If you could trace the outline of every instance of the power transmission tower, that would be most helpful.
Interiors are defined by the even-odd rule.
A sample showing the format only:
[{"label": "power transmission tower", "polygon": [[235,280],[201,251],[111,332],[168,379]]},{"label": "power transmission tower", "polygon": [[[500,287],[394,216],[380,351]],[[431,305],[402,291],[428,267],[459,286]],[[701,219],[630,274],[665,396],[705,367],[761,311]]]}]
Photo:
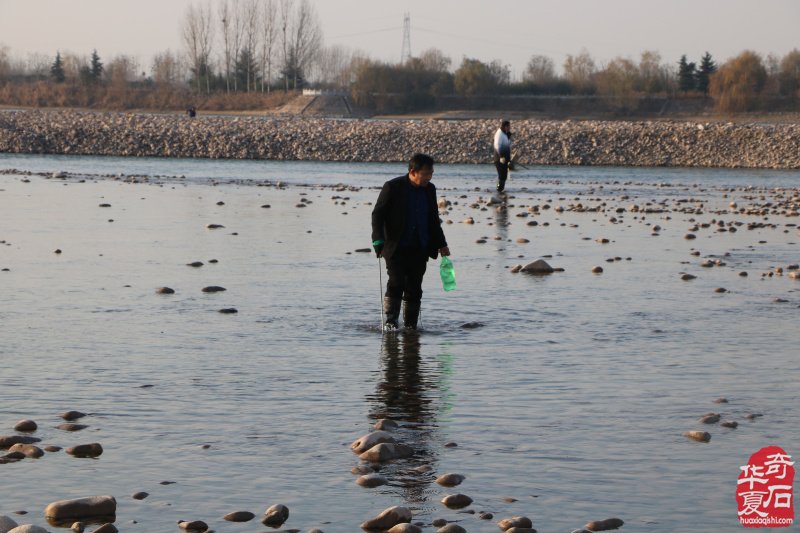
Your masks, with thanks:
[{"label": "power transmission tower", "polygon": [[411,57],[411,46],[410,41],[411,35],[410,13],[406,12],[404,15],[403,32],[403,40],[401,54],[401,63],[403,64],[407,62]]}]

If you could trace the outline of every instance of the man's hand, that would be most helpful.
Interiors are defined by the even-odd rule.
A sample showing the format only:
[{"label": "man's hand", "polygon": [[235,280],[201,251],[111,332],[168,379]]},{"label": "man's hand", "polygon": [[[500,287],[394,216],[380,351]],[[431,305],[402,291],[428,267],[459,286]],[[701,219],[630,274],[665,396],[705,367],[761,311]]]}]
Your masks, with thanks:
[{"label": "man's hand", "polygon": [[376,255],[376,257],[381,258],[382,256],[382,252],[384,248],[384,244],[382,243],[380,244],[373,245]]},{"label": "man's hand", "polygon": [[450,254],[450,252],[449,247],[446,246],[439,249],[439,253],[443,256],[449,256]]},{"label": "man's hand", "polygon": [[502,157],[499,160],[499,161],[501,164],[505,164],[506,162],[506,158]]}]

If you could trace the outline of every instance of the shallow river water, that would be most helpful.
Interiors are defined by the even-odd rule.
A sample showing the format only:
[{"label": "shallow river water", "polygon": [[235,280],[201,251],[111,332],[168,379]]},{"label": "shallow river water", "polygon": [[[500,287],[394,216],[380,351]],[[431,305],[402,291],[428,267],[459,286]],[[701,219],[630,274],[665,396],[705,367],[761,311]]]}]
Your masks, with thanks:
[{"label": "shallow river water", "polygon": [[[349,532],[390,505],[408,506],[427,532],[436,517],[456,521],[470,532],[494,532],[498,519],[525,514],[539,532],[568,532],[592,520],[620,517],[625,531],[739,531],[735,493],[739,467],[763,446],[778,445],[794,457],[800,456],[798,327],[800,280],[766,273],[800,262],[798,218],[768,214],[769,227],[746,229],[765,217],[727,212],[730,203],[770,202],[777,188],[798,188],[800,173],[740,170],[581,168],[530,168],[515,173],[508,185],[507,211],[481,203],[492,196],[493,167],[438,165],[434,178],[440,195],[453,203],[444,227],[456,269],[458,290],[443,293],[435,261],[428,264],[419,335],[382,336],[379,329],[382,272],[374,254],[354,251],[370,244],[369,214],[381,183],[403,172],[402,164],[351,164],[19,156],[0,154],[0,169],[69,173],[67,180],[0,172],[0,270],[3,304],[0,308],[0,435],[12,435],[18,419],[35,419],[43,446],[101,442],[105,452],[97,459],[76,459],[62,452],[0,466],[0,511],[21,523],[45,524],[43,507],[55,500],[111,493],[118,499],[117,526],[121,531],[178,532],[176,521],[202,519],[218,532],[255,532],[269,529],[255,521],[238,525],[221,519],[230,511],[249,510],[260,516],[270,504],[284,503],[292,512],[283,529]],[[400,421],[397,439],[415,448],[414,457],[382,466],[388,484],[371,490],[356,485],[351,469],[361,462],[348,446],[383,416]],[[541,258],[565,271],[541,277],[510,273],[511,267]],[[86,412],[87,429],[73,434],[55,429],[61,412],[73,409]],[[458,491],[473,498],[472,514],[446,509],[439,500]],[[736,430],[696,422],[709,411],[740,423]],[[441,487],[433,481],[447,471],[467,476],[455,490]],[[617,213],[615,209],[665,203],[662,213]],[[712,441],[700,444],[681,435],[688,430],[709,430]],[[716,231],[718,220],[744,222],[736,232]],[[576,204],[605,207],[604,213],[568,210]],[[704,223],[695,240],[683,239],[693,223]],[[129,176],[151,176],[150,183],[125,183]],[[678,212],[685,205],[702,206],[702,214]],[[700,267],[707,258],[722,259],[722,266]],[[223,285],[225,292],[202,293],[208,285]],[[154,293],[161,285],[175,289],[173,296]],[[129,496],[139,490],[151,495],[140,502]],[[533,205],[553,207],[522,216]],[[480,511],[492,512],[494,520],[480,520]]]}]

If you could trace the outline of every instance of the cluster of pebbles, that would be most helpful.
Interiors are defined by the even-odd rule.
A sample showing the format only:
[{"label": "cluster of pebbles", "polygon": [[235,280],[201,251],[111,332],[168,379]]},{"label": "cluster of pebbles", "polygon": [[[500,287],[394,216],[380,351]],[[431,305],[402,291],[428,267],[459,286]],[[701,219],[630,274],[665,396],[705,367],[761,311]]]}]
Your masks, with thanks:
[{"label": "cluster of pebbles", "polygon": [[[45,518],[53,525],[61,526],[72,524],[72,531],[82,533],[86,527],[80,520],[88,519],[95,523],[104,519],[110,520],[93,531],[93,533],[117,533],[116,527],[111,523],[116,512],[116,500],[111,496],[97,496],[73,500],[64,500],[51,503],[45,510]],[[0,465],[8,464],[30,459],[37,460],[44,458],[47,454],[60,452],[63,448],[56,445],[38,446],[42,439],[34,435],[39,431],[39,424],[33,420],[25,419],[17,422],[13,427],[17,434],[0,436],[0,449],[7,452],[0,456]],[[0,533],[47,533],[46,529],[34,524],[19,524],[9,517],[2,515],[0,519]],[[65,432],[77,432],[87,429],[88,425],[76,422],[88,415],[79,411],[67,411],[59,416],[66,422],[55,425],[55,429]],[[77,458],[97,458],[104,452],[101,443],[92,442],[68,447],[63,451]],[[21,515],[26,515],[27,511],[17,511]]]},{"label": "cluster of pebbles", "polygon": [[[742,230],[759,234],[759,240],[748,246],[749,251],[768,242],[762,239],[765,231],[800,234],[796,220],[800,215],[800,188],[774,188],[758,187],[722,188],[712,191],[694,186],[683,186],[684,195],[675,194],[658,202],[636,200],[623,192],[610,196],[604,184],[569,183],[590,187],[571,198],[564,197],[541,199],[520,193],[471,197],[462,194],[457,198],[439,197],[439,212],[445,224],[459,223],[470,226],[483,223],[498,232],[493,236],[483,235],[474,241],[480,246],[494,240],[525,245],[535,240],[534,232],[547,230],[553,223],[543,216],[550,212],[560,215],[564,213],[584,213],[590,215],[595,225],[602,216],[604,224],[630,226],[642,225],[653,238],[668,232],[682,232],[685,240],[694,241],[700,237],[712,238]],[[554,255],[544,255],[535,261],[508,266],[510,272],[544,275],[565,271],[548,263]],[[800,279],[800,263],[790,262],[773,265],[760,273],[762,278],[785,277],[794,280]],[[727,266],[726,259],[732,257],[734,252],[726,252],[720,257],[710,253],[696,264],[700,270]],[[514,218],[527,229],[513,240],[500,234],[515,225]],[[738,201],[730,201],[727,206],[711,205],[710,194],[726,199],[735,196]],[[621,192],[628,188],[652,187],[652,185],[638,182],[615,183]],[[600,245],[613,247],[613,241],[605,236],[597,236],[593,240]],[[697,279],[700,275],[683,271],[678,274],[684,282]],[[632,261],[633,257],[609,256],[604,262]],[[593,274],[602,274],[605,270],[599,264],[588,267]],[[702,251],[690,247],[689,256],[701,257]],[[728,293],[726,287],[716,287],[715,293]],[[737,274],[743,279],[749,275],[746,270]],[[658,188],[675,187],[661,183]],[[572,223],[569,227],[578,228],[578,224]],[[589,241],[593,237],[581,237]]]},{"label": "cluster of pebbles", "polygon": [[[75,533],[83,533],[89,524],[102,524],[90,533],[119,533],[114,523],[116,521],[117,499],[109,494],[52,502],[44,509],[44,517],[50,525],[61,528],[68,527]],[[55,453],[63,450],[61,446],[49,445],[42,448],[36,445],[43,440],[35,435],[40,428],[36,421],[25,419],[14,424],[15,435],[0,436],[0,450],[5,450],[7,454],[0,456],[0,465],[18,462],[27,459],[40,459],[48,453]],[[281,527],[289,518],[289,508],[282,504],[276,504],[266,508],[260,523],[273,528]],[[0,533],[49,533],[43,527],[32,524],[20,525],[8,516],[0,515]],[[82,431],[90,426],[74,422],[88,415],[78,411],[67,411],[60,416],[66,421],[54,427],[59,430],[69,432]],[[66,448],[66,453],[79,458],[97,458],[104,452],[100,443],[89,443]],[[202,520],[177,520],[177,527],[188,532],[202,533],[210,531],[209,526]],[[222,517],[226,522],[248,522],[257,517],[251,511],[232,511]],[[138,491],[129,496],[134,500],[145,500],[150,494],[146,492]],[[172,485],[175,481],[162,481],[160,485]],[[319,530],[312,529],[308,533],[323,533]],[[16,511],[20,515],[27,515],[28,511]],[[203,445],[202,449],[208,449],[209,445]]]},{"label": "cluster of pebbles", "polygon": [[[8,452],[4,455],[0,455],[0,464],[14,463],[26,459],[38,459],[44,457],[47,453],[55,453],[62,450],[62,446],[50,445],[41,448],[37,445],[42,439],[33,435],[40,428],[34,420],[25,419],[18,422],[13,426],[17,434],[4,436],[0,436],[0,449]],[[86,429],[88,425],[74,422],[87,415],[78,411],[67,411],[60,416],[66,422],[58,424],[55,429],[66,432],[76,432]],[[100,456],[103,452],[102,445],[96,443],[81,444],[66,448],[65,453],[80,458],[94,458]]]},{"label": "cluster of pebbles", "polygon": [[[485,163],[491,160],[491,138],[498,125],[494,120],[437,121],[431,120],[337,120],[319,118],[205,117],[193,119],[180,115],[31,110],[0,113],[0,152],[23,153],[244,159],[389,162],[407,160],[409,148],[432,154],[437,161],[448,163]],[[792,124],[749,124],[685,122],[551,121],[522,120],[513,123],[515,149],[522,164],[569,165],[658,166],[800,169],[800,126]]]},{"label": "cluster of pebbles", "polygon": [[[383,464],[410,459],[415,453],[413,447],[399,442],[403,427],[395,421],[381,418],[374,426],[374,430],[353,442],[350,448],[363,461],[351,470],[359,476],[356,483],[366,488],[375,488],[390,482],[378,472]],[[46,507],[44,515],[49,523],[57,527],[70,527],[74,533],[84,533],[88,524],[102,524],[90,533],[117,533],[118,529],[114,524],[117,507],[117,499],[109,494],[53,502]],[[391,533],[421,533],[424,527],[436,527],[438,533],[463,533],[468,530],[457,522],[438,517],[429,523],[413,521],[413,511],[406,507],[394,505],[360,525],[366,531],[387,531]],[[40,429],[35,421],[25,419],[14,425],[16,435],[0,436],[0,448],[10,452],[1,457],[0,465],[27,459],[40,459],[46,452],[55,453],[63,448],[56,446],[47,446],[42,449],[35,445],[42,440],[32,435]],[[457,510],[465,516],[476,516],[480,520],[491,520],[495,517],[491,512],[468,509],[474,502],[470,496],[459,492],[445,495],[440,503],[450,510]],[[509,533],[536,533],[531,519],[523,516],[501,518],[497,523],[500,530]],[[281,527],[289,518],[289,510],[285,505],[275,504],[268,508],[261,519],[262,524],[275,528]],[[19,525],[8,516],[0,516],[0,533],[47,533],[47,529],[31,524]],[[603,531],[620,528],[624,522],[616,517],[590,522],[576,532]],[[96,458],[102,454],[102,447],[98,442],[70,447],[65,451],[77,457]],[[78,411],[69,411],[60,415],[66,422],[55,427],[64,431],[79,431],[89,426],[73,422],[87,415]],[[208,524],[201,519],[177,520],[177,526],[185,531],[202,533],[210,531]],[[467,476],[455,473],[446,473],[436,477],[436,483],[443,487],[453,488],[462,484]],[[257,516],[252,512],[241,510],[227,513],[222,519],[231,522],[249,522]],[[145,492],[137,492],[130,495],[133,500],[144,500],[150,495]],[[431,466],[423,465],[415,470],[427,472]],[[313,528],[308,533],[322,533],[320,529]],[[455,447],[456,443],[447,443],[447,447]],[[171,484],[175,482],[165,481],[160,484]],[[23,516],[27,511],[18,511]]]},{"label": "cluster of pebbles", "polygon": [[[723,419],[723,416],[730,416],[730,413],[724,413],[711,412],[701,415],[697,420],[697,424],[709,426],[714,425],[731,430],[739,427],[739,423],[734,420]],[[694,429],[684,432],[683,436],[696,441],[706,443],[710,442],[712,437],[711,433],[707,431]],[[747,412],[742,415],[747,421],[753,421],[763,416],[763,413],[757,413]],[[714,404],[729,404],[729,399],[722,397],[714,400]]]},{"label": "cluster of pebbles", "polygon": [[[482,246],[491,241],[505,241],[519,245],[535,244],[537,232],[547,231],[553,224],[579,228],[574,217],[570,223],[552,219],[567,214],[583,214],[591,217],[591,224],[630,227],[640,225],[653,237],[679,232],[688,243],[747,230],[760,237],[746,248],[751,251],[766,243],[762,235],[769,231],[800,234],[796,220],[800,215],[800,187],[705,187],[698,185],[657,184],[633,181],[592,183],[569,181],[566,185],[584,188],[571,197],[561,196],[545,198],[529,194],[527,187],[514,194],[488,195],[478,188],[475,195],[447,196],[447,191],[440,191],[439,212],[444,224],[495,227],[496,235],[481,235],[474,243]],[[563,268],[550,265],[553,255],[540,255],[536,260],[507,266],[510,272],[541,275],[563,272]],[[677,274],[683,281],[692,281],[701,276],[700,271],[725,266],[735,250],[720,255],[708,254],[700,260],[694,272],[681,271]],[[791,261],[781,264],[774,264],[759,272],[761,278],[784,278],[800,281],[800,263]],[[25,176],[38,175],[51,179],[85,181],[86,177],[63,172],[39,173],[15,169],[4,169],[0,173]],[[664,197],[658,201],[630,196],[627,189],[665,189]],[[360,192],[364,187],[336,185],[298,186],[318,190],[330,189],[336,192]],[[238,180],[236,184],[261,186],[287,190],[287,185],[281,182]],[[610,248],[615,244],[608,236],[600,235],[582,238]],[[139,176],[135,180],[159,185],[171,178],[166,176]],[[315,202],[305,197],[309,193],[301,192],[296,208],[308,208]],[[329,197],[334,204],[345,206],[351,197],[338,195]],[[591,273],[601,276],[607,269],[597,264],[586,267]],[[613,255],[603,259],[610,264],[634,259]],[[201,289],[205,294],[226,291],[222,286],[209,286]],[[209,222],[205,227],[210,231],[225,231],[225,225]],[[509,228],[523,226],[515,238],[503,237]],[[174,294],[176,289],[161,286],[156,292],[162,295]],[[217,309],[221,314],[234,314],[239,312],[234,306]],[[202,260],[186,263],[190,268],[201,268],[206,264]],[[102,179],[130,180],[125,176],[93,176]],[[729,292],[728,287],[715,287],[714,292],[721,295]],[[701,251],[694,247],[689,250],[692,257],[702,257]],[[557,187],[563,183],[540,180],[543,185]],[[358,248],[356,252],[370,253],[372,248]],[[738,271],[740,278],[749,277],[748,271]],[[775,298],[776,304],[789,302],[784,298]],[[693,265],[693,261],[684,261],[682,265]],[[111,207],[107,202],[99,207]],[[217,263],[215,258],[206,262]]]},{"label": "cluster of pebbles", "polygon": [[[206,286],[201,289],[201,292],[208,294],[218,293],[227,291],[227,288],[217,285],[212,285],[210,286]],[[176,290],[167,286],[163,286],[156,289],[156,294],[165,295],[171,295],[176,294]],[[238,313],[238,309],[233,307],[218,308],[218,312],[222,314],[234,314]],[[205,263],[201,261],[193,261],[185,265],[194,268],[199,268],[203,267]],[[224,228],[224,226],[220,224],[211,223],[206,225],[206,229],[217,229]],[[216,264],[220,261],[216,259],[210,259],[207,263]],[[235,232],[231,235],[238,235]]]},{"label": "cluster of pebbles", "polygon": [[[355,483],[366,488],[373,488],[388,484],[390,480],[379,473],[385,463],[406,460],[415,455],[414,447],[401,442],[401,433],[408,428],[393,419],[380,419],[374,425],[372,431],[358,438],[349,446],[362,462],[352,469],[352,473],[359,476]],[[362,523],[360,527],[369,532],[408,533],[421,533],[425,527],[434,527],[438,533],[467,533],[469,525],[462,520],[455,521],[437,517],[429,522],[414,520],[414,512],[406,506],[392,506],[379,513],[374,517]],[[475,517],[479,520],[494,520],[494,514],[485,510],[475,510],[470,508],[474,502],[473,498],[460,492],[445,494],[439,502],[448,509],[457,511],[465,517]],[[514,516],[500,519],[497,524],[500,530],[507,533],[536,533],[531,519],[525,516]],[[619,517],[590,522],[573,533],[618,529],[624,523]],[[451,489],[461,485],[466,479],[465,475],[457,473],[446,473],[438,476],[435,481],[440,486]],[[430,465],[425,464],[414,469],[419,473],[428,473],[431,469]],[[456,447],[457,443],[447,443],[446,447]],[[409,424],[408,429],[413,431],[414,426]]]}]

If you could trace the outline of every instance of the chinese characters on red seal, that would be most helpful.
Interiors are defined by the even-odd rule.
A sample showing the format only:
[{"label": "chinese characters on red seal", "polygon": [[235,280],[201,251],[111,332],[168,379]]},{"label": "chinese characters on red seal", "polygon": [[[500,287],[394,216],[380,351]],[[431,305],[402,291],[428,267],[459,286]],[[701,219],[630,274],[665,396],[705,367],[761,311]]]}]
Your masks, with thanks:
[{"label": "chinese characters on red seal", "polygon": [[736,498],[738,506],[738,517],[741,524],[746,527],[788,527],[792,525],[794,518],[793,483],[794,477],[794,463],[786,452],[778,446],[769,446],[760,450],[750,457],[748,464],[740,467],[740,473],[737,481]]}]

